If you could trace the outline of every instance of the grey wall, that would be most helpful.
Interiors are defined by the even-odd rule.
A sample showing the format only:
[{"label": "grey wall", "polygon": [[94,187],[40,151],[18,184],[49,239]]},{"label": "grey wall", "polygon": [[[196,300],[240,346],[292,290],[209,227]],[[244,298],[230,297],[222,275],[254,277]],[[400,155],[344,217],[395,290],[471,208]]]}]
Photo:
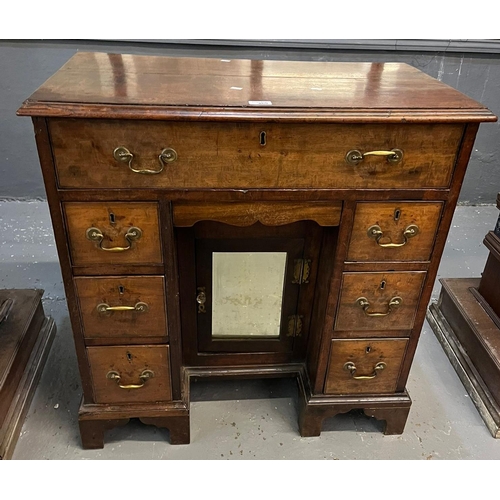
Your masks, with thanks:
[{"label": "grey wall", "polygon": [[[17,118],[15,112],[25,99],[78,50],[125,53],[209,57],[253,58],[297,60],[348,61],[387,61],[406,62],[416,67],[484,104],[498,116],[500,112],[500,55],[494,50],[479,51],[473,46],[450,49],[438,43],[434,49],[429,43],[424,49],[406,44],[401,51],[401,45],[370,47],[362,44],[355,50],[348,44],[343,44],[271,43],[259,43],[250,41],[240,44],[221,45],[221,41],[204,44],[179,43],[104,42],[91,41],[0,41],[0,199],[44,198],[45,194],[37,157],[30,118]],[[481,125],[461,195],[461,204],[494,203],[500,188],[500,169],[498,161],[500,150],[500,123]]]}]

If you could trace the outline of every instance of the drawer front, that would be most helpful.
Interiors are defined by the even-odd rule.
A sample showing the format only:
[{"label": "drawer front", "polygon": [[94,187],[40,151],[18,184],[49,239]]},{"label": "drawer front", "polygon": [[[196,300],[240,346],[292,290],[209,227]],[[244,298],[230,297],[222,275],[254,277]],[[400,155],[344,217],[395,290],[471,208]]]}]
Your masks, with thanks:
[{"label": "drawer front", "polygon": [[166,310],[166,300],[163,276],[133,277],[125,276],[123,277],[80,277],[74,278],[80,309],[85,338],[127,338],[156,337],[167,338]]},{"label": "drawer front", "polygon": [[330,352],[329,364],[325,386],[325,394],[370,394],[393,393],[396,388],[397,382],[407,343],[406,339],[386,339],[384,340],[332,340]]},{"label": "drawer front", "polygon": [[136,346],[88,347],[87,351],[90,364],[95,399],[95,403],[151,403],[163,401],[172,400],[169,354],[169,345],[162,346]]},{"label": "drawer front", "polygon": [[[126,188],[153,187],[182,189],[189,188],[415,188],[448,186],[463,132],[463,124],[307,124],[171,122],[158,121],[50,119],[49,126],[59,185],[68,188]],[[397,149],[403,152],[401,162],[393,163],[390,157],[369,155],[350,163],[346,160],[347,152],[356,150],[361,153]]]},{"label": "drawer front", "polygon": [[74,266],[93,264],[158,264],[162,262],[158,216],[158,208],[156,203],[115,203],[111,202],[93,203],[68,202],[63,204],[66,219],[72,262]]},{"label": "drawer front", "polygon": [[410,330],[413,326],[415,316],[426,272],[375,272],[373,273],[344,273],[340,300],[335,327],[336,330]]},{"label": "drawer front", "polygon": [[428,261],[431,254],[442,208],[442,203],[412,202],[368,203],[357,204],[347,259],[349,261]]}]

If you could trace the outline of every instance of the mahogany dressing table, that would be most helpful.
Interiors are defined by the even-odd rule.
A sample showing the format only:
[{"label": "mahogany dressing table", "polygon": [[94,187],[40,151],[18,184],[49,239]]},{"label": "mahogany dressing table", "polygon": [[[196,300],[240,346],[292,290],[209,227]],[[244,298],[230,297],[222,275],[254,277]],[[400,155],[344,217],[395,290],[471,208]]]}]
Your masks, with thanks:
[{"label": "mahogany dressing table", "polygon": [[497,120],[488,109],[455,90],[403,63],[338,63],[178,58],[78,52],[22,105],[17,114],[32,117],[62,271],[83,388],[79,419],[83,447],[102,448],[105,430],[126,423],[131,418],[170,429],[171,444],[189,443],[189,377],[297,377],[299,389],[299,424],[301,436],[318,436],[324,418],[355,409],[387,422],[385,434],[402,434],[412,402],[405,388],[438,267],[479,123]]}]

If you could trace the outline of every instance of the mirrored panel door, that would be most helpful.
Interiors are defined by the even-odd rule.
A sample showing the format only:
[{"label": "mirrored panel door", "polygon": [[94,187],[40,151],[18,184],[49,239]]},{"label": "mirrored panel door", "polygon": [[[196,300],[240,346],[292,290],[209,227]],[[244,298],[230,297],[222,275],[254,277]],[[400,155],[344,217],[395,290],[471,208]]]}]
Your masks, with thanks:
[{"label": "mirrored panel door", "polygon": [[[307,342],[311,332],[317,278],[321,277],[324,291],[331,272],[336,233],[336,228],[322,228],[314,221],[304,221],[278,226],[268,226],[258,223],[242,227],[219,222],[202,220],[189,227],[181,227],[176,230],[179,267],[183,362],[186,366],[245,366],[273,364],[279,366],[291,362],[301,362],[305,359]],[[318,272],[320,265],[320,254],[324,249],[328,258],[322,274]]]},{"label": "mirrored panel door", "polygon": [[206,239],[198,240],[196,246],[196,270],[198,314],[198,343],[200,351],[217,352],[292,351],[293,341],[293,331],[289,331],[289,324],[297,313],[300,287],[294,281],[294,268],[296,261],[301,259],[304,251],[304,238],[272,238],[246,239],[230,238],[232,239]]}]

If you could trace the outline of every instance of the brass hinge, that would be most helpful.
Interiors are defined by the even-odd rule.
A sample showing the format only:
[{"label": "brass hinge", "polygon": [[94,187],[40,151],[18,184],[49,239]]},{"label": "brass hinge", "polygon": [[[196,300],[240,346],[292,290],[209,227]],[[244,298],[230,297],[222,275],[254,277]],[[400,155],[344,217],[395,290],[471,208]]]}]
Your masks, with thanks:
[{"label": "brass hinge", "polygon": [[292,283],[297,284],[309,283],[308,279],[309,279],[311,264],[311,260],[305,259],[295,259],[294,264],[294,272],[293,279]]},{"label": "brass hinge", "polygon": [[300,337],[302,334],[303,316],[301,315],[294,315],[288,317],[288,329],[287,336],[290,337]]}]

